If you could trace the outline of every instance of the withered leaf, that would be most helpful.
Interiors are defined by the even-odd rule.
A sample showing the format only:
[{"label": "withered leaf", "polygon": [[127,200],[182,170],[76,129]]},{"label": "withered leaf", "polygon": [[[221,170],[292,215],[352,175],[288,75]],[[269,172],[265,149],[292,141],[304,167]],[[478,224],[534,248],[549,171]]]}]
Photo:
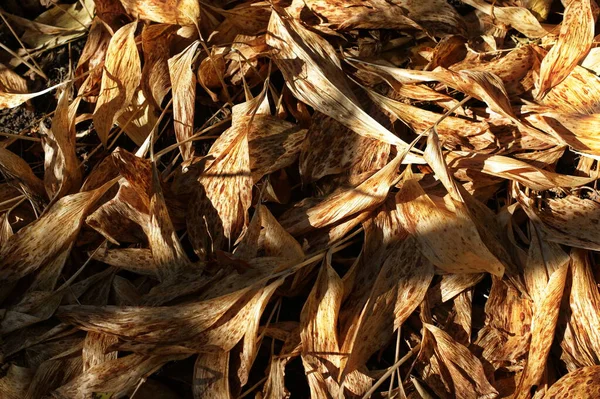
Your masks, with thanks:
[{"label": "withered leaf", "polygon": [[113,35],[108,46],[104,67],[99,95],[94,114],[94,123],[98,134],[104,145],[107,145],[109,132],[116,118],[125,111],[125,107],[130,104],[141,79],[141,63],[134,36],[137,25],[136,21],[122,27]]},{"label": "withered leaf", "polygon": [[90,191],[74,194],[61,198],[38,219],[13,235],[0,250],[0,279],[10,281],[16,280],[36,270],[51,260],[67,246],[77,235],[89,210],[98,199],[112,186],[114,182],[109,182],[97,189]]},{"label": "withered leaf", "polygon": [[537,99],[542,98],[555,86],[562,82],[571,72],[575,67],[587,54],[591,48],[594,37],[594,29],[598,10],[594,0],[583,0],[567,2],[559,36],[556,43],[542,61],[539,74]]}]

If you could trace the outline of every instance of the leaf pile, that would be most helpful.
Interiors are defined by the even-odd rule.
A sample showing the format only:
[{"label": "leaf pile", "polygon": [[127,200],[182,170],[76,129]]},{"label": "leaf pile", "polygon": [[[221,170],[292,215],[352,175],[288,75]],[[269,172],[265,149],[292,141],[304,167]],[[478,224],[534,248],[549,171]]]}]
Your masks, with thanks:
[{"label": "leaf pile", "polygon": [[600,194],[596,189],[600,158],[600,52],[596,24],[600,9],[594,0],[409,1],[353,0],[234,1],[216,0],[85,0],[58,2],[35,0],[9,3],[0,10],[0,178],[0,398],[72,398],[505,398],[524,399],[598,397],[600,390],[600,257]]}]

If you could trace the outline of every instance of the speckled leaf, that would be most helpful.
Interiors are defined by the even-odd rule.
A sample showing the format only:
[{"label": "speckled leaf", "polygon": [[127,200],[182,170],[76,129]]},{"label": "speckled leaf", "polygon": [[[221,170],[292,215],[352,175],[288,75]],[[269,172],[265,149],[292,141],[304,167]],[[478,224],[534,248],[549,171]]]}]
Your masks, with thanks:
[{"label": "speckled leaf", "polygon": [[[194,102],[196,91],[196,80],[195,75],[192,69],[192,64],[199,42],[194,42],[180,53],[174,56],[168,60],[168,66],[173,96],[173,115],[176,138],[180,144],[185,140],[190,138],[193,134],[194,114]],[[184,160],[189,159],[193,154],[193,143],[189,141],[179,147]]]},{"label": "speckled leaf", "polygon": [[566,6],[559,36],[555,44],[542,61],[537,84],[537,98],[541,99],[555,86],[562,82],[571,72],[580,61],[586,57],[593,44],[595,24],[598,13],[598,8],[594,0],[569,1]]},{"label": "speckled leaf", "polygon": [[104,145],[107,144],[109,133],[115,120],[125,109],[130,104],[141,79],[141,63],[134,37],[138,22],[133,22],[117,30],[111,39],[107,51],[99,96],[97,101],[93,119],[98,134]]}]

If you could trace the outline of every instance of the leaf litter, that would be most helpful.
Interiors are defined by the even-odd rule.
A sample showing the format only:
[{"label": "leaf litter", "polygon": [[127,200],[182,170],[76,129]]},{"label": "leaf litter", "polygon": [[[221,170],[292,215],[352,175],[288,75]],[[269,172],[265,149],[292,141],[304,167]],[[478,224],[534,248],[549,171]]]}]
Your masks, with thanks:
[{"label": "leaf litter", "polygon": [[[597,397],[600,390],[600,274],[597,270],[600,220],[599,165],[600,82],[596,23],[600,9],[595,0],[446,0],[424,1],[285,0],[281,1],[34,0],[8,3],[0,11],[0,170],[0,398],[21,398],[504,398],[525,399]],[[57,50],[69,57],[52,57]]]}]

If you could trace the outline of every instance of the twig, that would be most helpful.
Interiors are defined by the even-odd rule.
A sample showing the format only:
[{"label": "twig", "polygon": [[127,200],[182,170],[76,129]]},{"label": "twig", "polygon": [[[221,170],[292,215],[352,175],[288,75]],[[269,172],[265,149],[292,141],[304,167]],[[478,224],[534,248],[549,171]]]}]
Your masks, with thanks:
[{"label": "twig", "polygon": [[387,370],[373,386],[363,395],[362,399],[366,399],[370,397],[388,377],[394,373],[394,371],[407,361],[416,353],[420,350],[421,344],[418,344],[410,350],[406,355],[399,360]]},{"label": "twig", "polygon": [[39,65],[31,55],[29,51],[23,43],[12,27],[4,16],[0,11],[0,16],[4,22],[18,42],[28,56],[28,57],[32,59],[32,61],[42,74],[41,76],[45,79],[48,80],[47,76],[43,73],[42,69]]}]

